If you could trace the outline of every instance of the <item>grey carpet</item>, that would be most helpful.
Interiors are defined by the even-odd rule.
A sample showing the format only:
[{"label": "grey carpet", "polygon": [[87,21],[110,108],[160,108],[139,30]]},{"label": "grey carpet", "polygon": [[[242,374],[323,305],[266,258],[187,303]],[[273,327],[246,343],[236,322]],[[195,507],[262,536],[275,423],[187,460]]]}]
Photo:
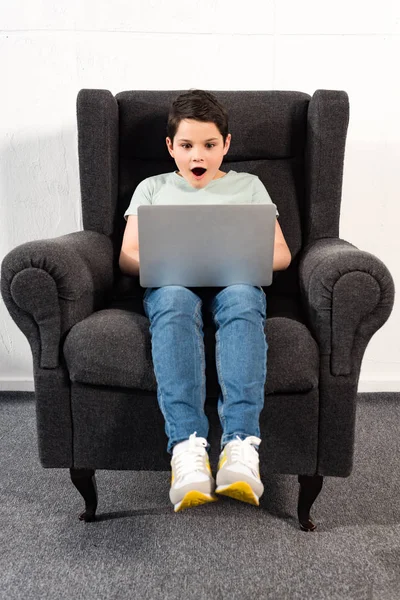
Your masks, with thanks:
[{"label": "grey carpet", "polygon": [[199,600],[301,599],[336,600],[398,600],[400,596],[400,394],[359,394],[354,470],[349,478],[326,478],[323,489],[312,510],[318,529],[311,534],[299,530],[296,514],[298,484],[296,476],[274,475],[264,479],[265,491],[260,508],[227,498],[175,514],[168,498],[170,472],[97,471],[99,522],[84,524],[77,518],[83,507],[83,500],[70,481],[68,470],[42,468],[38,459],[34,401],[31,393],[3,392],[0,396],[0,496],[1,516],[0,539],[0,596],[1,600],[28,599],[54,600],[59,599],[105,600],[129,598],[175,600],[193,597]]}]

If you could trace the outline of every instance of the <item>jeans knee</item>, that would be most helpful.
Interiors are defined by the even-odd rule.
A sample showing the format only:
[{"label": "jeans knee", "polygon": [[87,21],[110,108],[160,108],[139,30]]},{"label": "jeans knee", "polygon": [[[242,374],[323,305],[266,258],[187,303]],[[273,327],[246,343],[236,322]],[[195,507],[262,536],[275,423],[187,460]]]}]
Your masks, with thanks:
[{"label": "jeans knee", "polygon": [[158,305],[164,310],[172,310],[181,314],[188,313],[193,314],[196,308],[202,301],[198,296],[186,287],[177,285],[170,285],[157,288],[154,288],[145,295],[144,302],[148,310],[149,306],[155,309]]},{"label": "jeans knee", "polygon": [[217,307],[221,308],[226,303],[231,309],[236,307],[239,311],[243,310],[243,307],[260,309],[260,302],[261,304],[262,312],[266,314],[266,296],[262,287],[249,284],[235,284],[224,288],[214,299],[213,308],[215,312]]}]

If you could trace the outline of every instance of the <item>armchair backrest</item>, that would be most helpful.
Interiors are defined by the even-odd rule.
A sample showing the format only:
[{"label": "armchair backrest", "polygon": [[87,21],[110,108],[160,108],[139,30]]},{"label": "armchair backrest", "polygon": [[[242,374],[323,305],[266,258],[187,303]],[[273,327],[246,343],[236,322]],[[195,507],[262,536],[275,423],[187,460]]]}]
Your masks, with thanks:
[{"label": "armchair backrest", "polygon": [[[292,264],[280,277],[282,290],[295,292],[297,283],[297,264],[301,249],[314,240],[326,237],[338,237],[344,154],[349,114],[348,97],[345,91],[317,90],[312,97],[305,93],[292,91],[212,91],[229,112],[229,130],[232,135],[231,145],[222,165],[222,170],[246,171],[258,175],[280,212],[280,224],[292,254]],[[84,89],[79,92],[77,101],[78,138],[80,177],[84,229],[95,230],[112,237],[117,268],[125,222],[123,216],[136,186],[144,178],[176,169],[175,162],[169,154],[165,143],[168,109],[173,100],[185,90],[163,91],[136,90],[118,93],[115,97],[107,90]]]}]

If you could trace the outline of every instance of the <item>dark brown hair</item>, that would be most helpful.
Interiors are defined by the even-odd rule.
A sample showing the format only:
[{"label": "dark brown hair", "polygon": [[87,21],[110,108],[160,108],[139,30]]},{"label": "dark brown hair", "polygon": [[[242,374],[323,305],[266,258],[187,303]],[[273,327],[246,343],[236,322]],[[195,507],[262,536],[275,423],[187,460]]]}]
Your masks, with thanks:
[{"label": "dark brown hair", "polygon": [[216,126],[223,137],[223,142],[224,146],[228,133],[228,112],[212,93],[202,90],[192,88],[188,91],[178,96],[172,104],[169,111],[167,127],[167,136],[173,141],[179,126],[181,120],[186,119],[192,119],[205,122],[213,122]]}]

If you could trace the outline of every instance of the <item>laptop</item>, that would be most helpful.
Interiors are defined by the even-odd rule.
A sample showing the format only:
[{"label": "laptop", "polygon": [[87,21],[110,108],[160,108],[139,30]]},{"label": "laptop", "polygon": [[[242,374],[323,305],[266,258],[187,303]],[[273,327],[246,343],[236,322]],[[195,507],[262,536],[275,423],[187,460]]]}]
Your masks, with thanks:
[{"label": "laptop", "polygon": [[272,282],[276,211],[275,204],[247,204],[219,205],[142,205],[138,207],[138,235],[140,258],[140,286],[145,287],[159,287],[169,285],[179,285],[187,287],[222,287],[242,283],[257,286],[269,286]]}]

